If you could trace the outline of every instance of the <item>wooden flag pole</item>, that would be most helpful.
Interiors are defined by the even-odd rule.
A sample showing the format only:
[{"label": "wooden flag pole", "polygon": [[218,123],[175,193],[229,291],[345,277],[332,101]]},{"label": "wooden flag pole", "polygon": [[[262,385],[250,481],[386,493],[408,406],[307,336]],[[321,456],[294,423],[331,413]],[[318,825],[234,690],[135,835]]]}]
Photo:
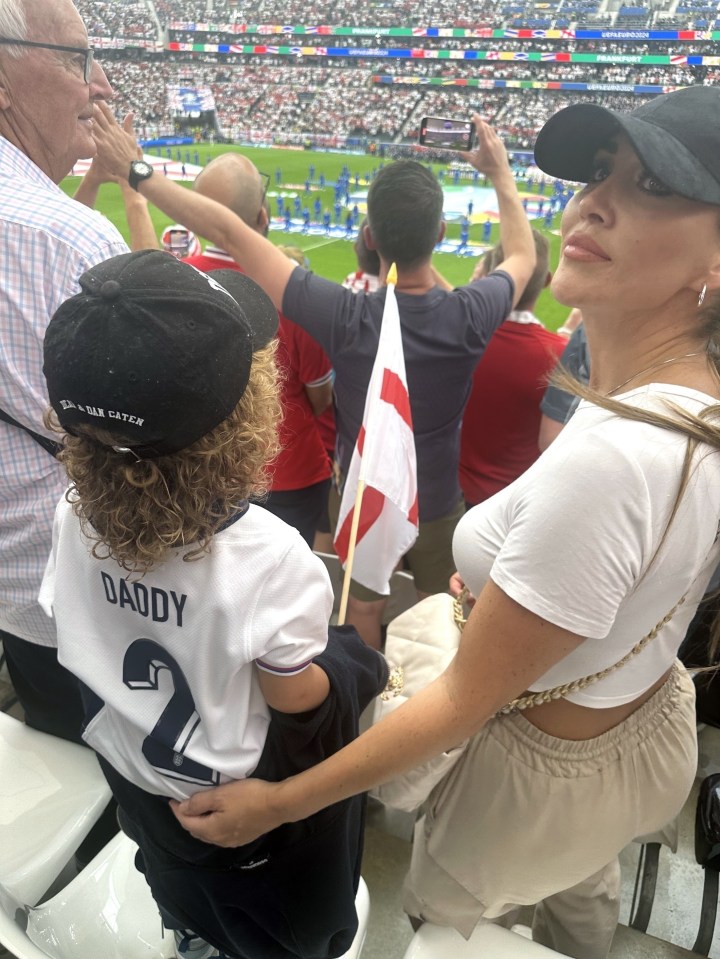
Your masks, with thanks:
[{"label": "wooden flag pole", "polygon": [[338,618],[338,625],[343,626],[345,622],[354,557],[358,529],[361,512],[361,506],[365,485],[364,479],[359,479],[353,511],[353,515],[348,546],[348,554],[346,562]]}]

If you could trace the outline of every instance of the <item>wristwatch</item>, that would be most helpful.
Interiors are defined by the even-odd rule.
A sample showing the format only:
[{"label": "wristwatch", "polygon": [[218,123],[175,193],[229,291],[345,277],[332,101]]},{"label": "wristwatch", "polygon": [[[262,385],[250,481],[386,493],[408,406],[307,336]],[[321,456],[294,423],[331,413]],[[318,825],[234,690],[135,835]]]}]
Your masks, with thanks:
[{"label": "wristwatch", "polygon": [[144,160],[136,160],[131,162],[128,178],[129,185],[134,189],[137,190],[140,182],[151,177],[154,171],[152,166]]}]

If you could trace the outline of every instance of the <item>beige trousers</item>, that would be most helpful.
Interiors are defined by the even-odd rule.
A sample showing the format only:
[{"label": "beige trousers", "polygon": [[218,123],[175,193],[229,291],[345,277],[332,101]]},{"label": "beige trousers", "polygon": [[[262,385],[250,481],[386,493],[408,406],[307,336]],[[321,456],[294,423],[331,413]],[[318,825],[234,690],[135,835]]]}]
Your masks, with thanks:
[{"label": "beige trousers", "polygon": [[521,714],[491,720],[471,742],[460,762],[432,793],[416,826],[411,866],[404,888],[404,907],[410,916],[455,928],[467,938],[481,919],[511,924],[519,906],[536,905],[533,939],[576,959],[606,959],[618,919],[620,875],[617,855],[633,838],[659,830],[680,811],[691,789],[697,764],[694,686],[682,665],[677,663],[664,686],[623,723],[591,741],[560,740],[539,731]]}]

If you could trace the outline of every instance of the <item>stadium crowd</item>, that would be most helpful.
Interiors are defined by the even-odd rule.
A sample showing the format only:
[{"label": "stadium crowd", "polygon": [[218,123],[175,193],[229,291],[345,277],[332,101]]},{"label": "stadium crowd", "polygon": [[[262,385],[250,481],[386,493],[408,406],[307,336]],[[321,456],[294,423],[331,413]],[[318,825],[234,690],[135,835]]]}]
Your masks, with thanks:
[{"label": "stadium crowd", "polygon": [[[490,58],[481,61],[427,58],[357,57],[340,58],[197,54],[147,52],[128,60],[120,50],[100,50],[99,55],[118,91],[117,110],[132,109],[145,136],[171,132],[180,121],[168,108],[168,87],[209,87],[216,102],[217,134],[231,138],[290,138],[328,134],[403,142],[414,140],[421,116],[481,109],[512,145],[528,146],[546,118],[566,101],[561,93],[533,89],[524,94],[490,87],[495,81],[515,83],[587,83],[599,86],[596,93],[572,91],[575,98],[591,103],[605,96],[602,87],[614,95],[641,83],[666,88],[715,81],[716,67],[629,63],[626,59],[660,52],[671,57],[713,52],[712,44],[700,41],[654,44],[642,41],[512,39],[502,40],[474,37],[397,37],[369,34],[332,38],[337,45],[352,47],[421,48],[429,52],[486,50]],[[281,39],[285,44],[327,45],[329,37],[217,32],[220,24],[319,24],[387,27],[401,25],[505,26],[542,15],[543,5],[486,2],[475,10],[472,22],[458,18],[451,4],[390,2],[359,9],[352,3],[244,3],[162,0],[146,5],[138,0],[80,0],[79,7],[93,37],[134,42],[153,38],[188,43],[255,43]],[[623,62],[583,63],[499,59],[503,52],[544,53],[562,51],[623,58]],[[599,17],[596,3],[562,1],[555,12],[558,24]],[[682,7],[685,28],[710,9],[698,0]],[[172,30],[165,35],[157,28],[198,22],[214,24],[211,32]],[[436,79],[459,85],[440,89],[417,82]],[[668,16],[668,6],[647,11],[646,19]],[[623,7],[613,17],[637,16],[637,8]],[[468,79],[481,82],[482,91],[460,86]],[[392,78],[393,83],[373,82],[373,77]]]},{"label": "stadium crowd", "polygon": [[[492,121],[512,145],[530,146],[538,129],[569,97],[563,92],[536,89],[523,91],[375,83],[376,64],[354,64],[345,70],[338,62],[316,58],[314,67],[306,59],[289,65],[284,57],[242,57],[233,62],[165,59],[140,62],[109,57],[101,59],[117,92],[116,102],[118,115],[129,109],[135,111],[140,130],[171,132],[176,121],[168,109],[168,86],[208,87],[214,95],[219,128],[232,139],[265,132],[274,136],[335,133],[347,136],[376,137],[399,142],[416,139],[419,121],[424,115],[467,114],[478,109]],[[503,64],[475,69],[475,75],[486,78],[565,80],[590,80],[623,86],[638,81],[640,68],[642,82],[669,85],[692,83],[694,71],[680,67],[648,67],[559,64],[537,64],[538,70],[525,63]],[[611,90],[601,93],[573,92],[575,100],[613,102],[625,107],[644,98]],[[424,64],[417,71],[427,75]]]},{"label": "stadium crowd", "polygon": [[78,0],[77,6],[87,25],[89,36],[108,38],[136,38],[149,39],[158,37],[158,22],[150,16],[147,5],[141,0]]},{"label": "stadium crowd", "polygon": [[[162,30],[173,24],[211,24],[217,27],[226,24],[258,24],[329,25],[354,27],[441,26],[464,27],[472,29],[505,26],[513,28],[535,28],[566,27],[578,23],[597,27],[615,25],[622,29],[645,28],[653,22],[662,29],[711,29],[718,12],[716,7],[704,3],[684,4],[676,7],[674,19],[669,19],[670,3],[647,10],[639,18],[623,11],[637,8],[622,8],[614,14],[602,15],[597,13],[598,4],[577,5],[561,2],[550,19],[531,4],[516,6],[500,0],[486,0],[474,8],[472,20],[458,16],[456,8],[449,0],[402,0],[364,5],[361,11],[352,0],[304,3],[300,0],[261,0],[255,3],[233,3],[228,0],[215,0],[211,4],[198,0],[151,0],[150,7],[138,0],[78,0],[78,8],[87,21],[90,35],[101,37],[158,37],[158,25]],[[471,37],[464,40],[457,38],[425,38],[429,47],[442,43],[455,48],[465,45],[470,49],[479,49],[479,40]],[[381,41],[385,46],[401,45],[407,41],[370,35],[363,37],[344,36],[343,45],[363,45],[369,41]],[[194,32],[172,33],[172,39],[192,39]],[[200,42],[211,42],[206,32],[194,34]],[[237,33],[212,35],[225,41]]]},{"label": "stadium crowd", "polygon": [[[412,0],[394,0],[382,3],[372,2],[363,5],[362,10],[351,0],[341,0],[337,3],[321,0],[306,3],[301,0],[259,0],[253,3],[232,3],[228,0],[213,1],[210,15],[206,3],[180,0],[155,0],[164,21],[229,23],[233,21],[266,24],[340,24],[350,26],[373,26],[422,25],[429,22],[466,25],[467,21],[457,17],[456,6],[449,0],[421,0],[420,4]],[[474,23],[481,24],[485,17],[492,18],[499,6],[492,0],[483,0],[473,11]]]},{"label": "stadium crowd", "polygon": [[366,4],[361,14],[352,0],[342,0],[338,3],[314,1],[306,4],[299,0],[260,0],[254,3],[233,3],[228,0],[208,4],[191,0],[156,0],[156,7],[163,23],[184,22],[221,24],[226,23],[338,25],[361,27],[425,26],[430,25],[475,28],[501,24],[518,28],[563,28],[575,23],[628,29],[637,28],[642,29],[654,24],[670,29],[687,28],[689,24],[698,29],[708,29],[717,17],[717,6],[703,2],[678,4],[666,3],[648,8],[641,6],[621,6],[613,13],[598,13],[600,3],[594,0],[584,5],[562,0],[548,17],[546,4],[525,3],[515,4],[502,0],[485,0],[473,8],[472,18],[459,15],[456,6],[446,0],[422,0],[415,2],[400,0]]},{"label": "stadium crowd", "polygon": [[[336,43],[346,46],[421,47],[431,53],[438,49],[487,51],[491,59],[472,61],[428,58],[356,57],[344,58],[197,54],[147,52],[128,60],[120,50],[100,50],[99,55],[118,91],[117,112],[132,109],[145,136],[171,132],[181,119],[169,110],[168,87],[207,87],[216,102],[217,134],[233,139],[287,138],[332,134],[398,142],[413,141],[421,116],[481,109],[512,145],[529,146],[542,123],[567,100],[562,93],[533,89],[524,94],[491,87],[496,81],[515,83],[587,83],[599,86],[595,93],[573,91],[574,98],[592,103],[606,96],[602,88],[616,97],[638,83],[668,88],[695,83],[712,83],[718,72],[714,67],[631,63],[626,59],[660,52],[673,57],[712,52],[712,44],[695,41],[685,44],[566,39],[562,41],[436,37],[394,37],[369,34],[337,37]],[[79,8],[97,38],[124,38],[131,47],[134,39],[158,37],[157,22],[164,27],[171,23],[323,23],[352,26],[378,15],[378,28],[400,24],[461,24],[450,5],[414,4],[412,18],[403,3],[375,5],[359,13],[353,4],[278,5],[273,3],[184,3],[179,0],[158,0],[154,7],[127,0],[113,4],[99,0],[81,0]],[[554,52],[558,50],[625,58],[623,62],[583,63],[499,59],[502,52]],[[534,8],[498,2],[479,7],[471,26],[508,23],[521,13],[529,18]],[[177,30],[166,35],[177,42],[256,42],[278,36]],[[580,18],[596,16],[596,3],[561,3],[557,15],[574,23]],[[328,44],[327,36],[302,38],[305,45]],[[421,82],[437,79],[458,85],[439,88]],[[688,18],[704,9],[696,3],[687,9]],[[480,82],[482,89],[462,87],[467,79]],[[283,43],[297,44],[301,38],[283,35]]]}]

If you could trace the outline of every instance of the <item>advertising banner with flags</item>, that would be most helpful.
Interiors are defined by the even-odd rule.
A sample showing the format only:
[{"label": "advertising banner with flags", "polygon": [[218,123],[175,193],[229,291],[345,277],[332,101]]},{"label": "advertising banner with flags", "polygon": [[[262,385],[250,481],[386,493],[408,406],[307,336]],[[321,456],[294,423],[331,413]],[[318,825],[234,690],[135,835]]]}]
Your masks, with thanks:
[{"label": "advertising banner with flags", "polygon": [[418,507],[416,455],[395,287],[397,276],[394,264],[388,275],[385,305],[377,352],[367,394],[363,421],[344,486],[334,547],[347,573],[342,595],[345,600],[350,578],[381,594],[388,594],[390,578],[399,560],[415,541],[418,531]]}]

